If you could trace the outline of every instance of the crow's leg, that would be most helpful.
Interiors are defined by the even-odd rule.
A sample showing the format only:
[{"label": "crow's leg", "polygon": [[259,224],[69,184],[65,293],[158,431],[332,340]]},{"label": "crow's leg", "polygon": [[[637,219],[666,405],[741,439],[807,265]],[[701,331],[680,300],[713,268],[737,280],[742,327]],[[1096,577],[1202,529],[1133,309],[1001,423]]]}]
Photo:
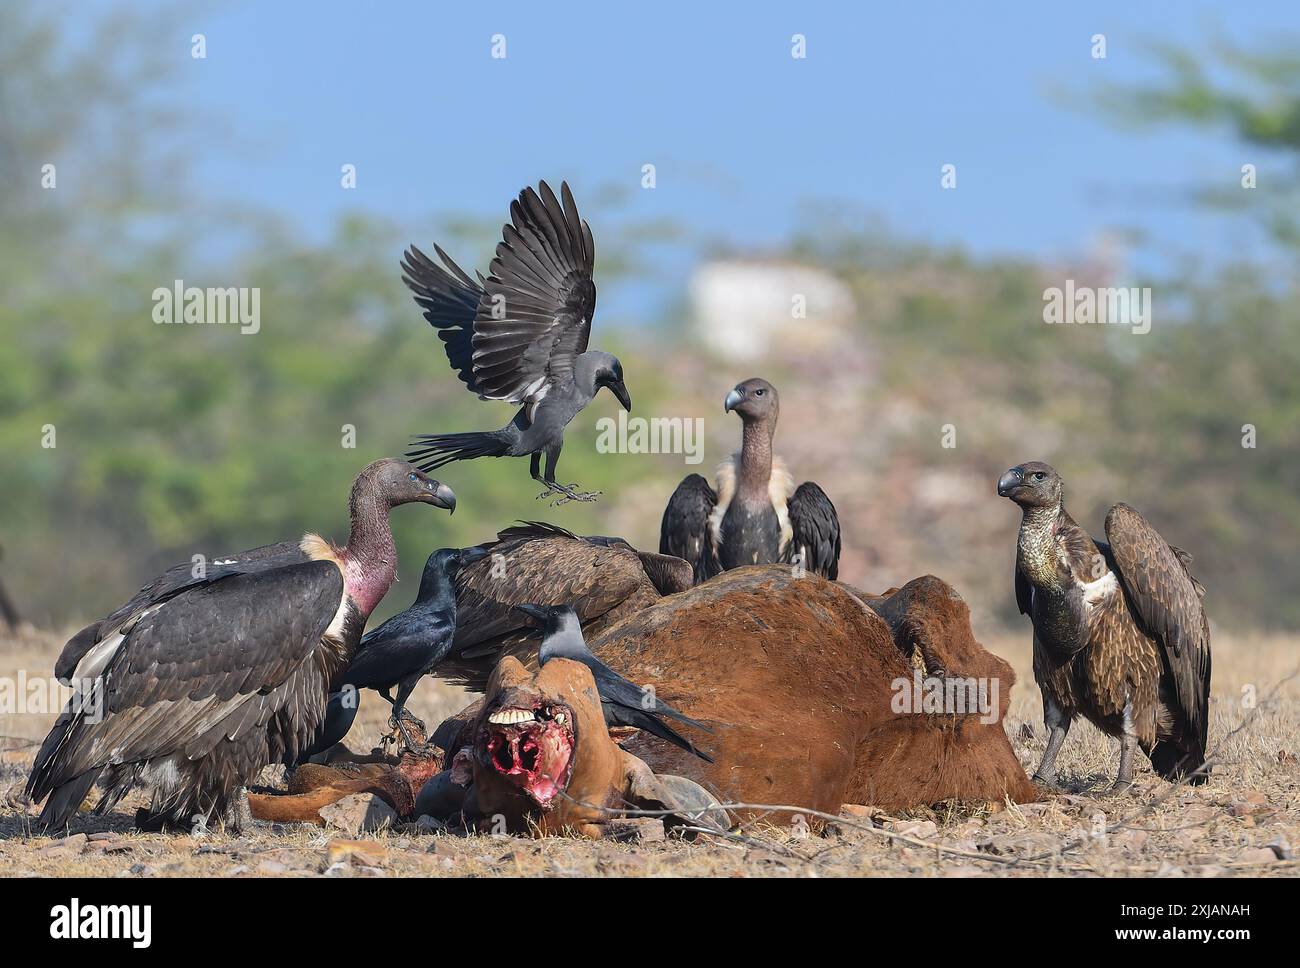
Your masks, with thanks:
[{"label": "crow's leg", "polygon": [[1070,728],[1071,718],[1044,690],[1043,696],[1045,725],[1048,732],[1048,743],[1039,765],[1033,776],[1033,780],[1049,785],[1055,785],[1056,765],[1056,758]]},{"label": "crow's leg", "polygon": [[555,475],[562,445],[546,449],[546,465],[543,482],[558,495],[556,499],[551,506],[555,507],[570,501],[594,502],[601,491],[576,491],[578,484],[563,485],[556,482]]},{"label": "crow's leg", "polygon": [[408,731],[404,721],[406,716],[405,705],[406,701],[421,677],[417,674],[399,682],[397,689],[397,696],[394,702],[392,716],[389,722],[400,731],[408,751],[415,751],[417,748]]},{"label": "crow's leg", "polygon": [[535,499],[541,499],[547,497],[552,496],[555,492],[550,482],[543,479],[541,472],[541,451],[535,451],[530,456],[530,475],[534,480],[544,484],[547,489],[537,495]]}]

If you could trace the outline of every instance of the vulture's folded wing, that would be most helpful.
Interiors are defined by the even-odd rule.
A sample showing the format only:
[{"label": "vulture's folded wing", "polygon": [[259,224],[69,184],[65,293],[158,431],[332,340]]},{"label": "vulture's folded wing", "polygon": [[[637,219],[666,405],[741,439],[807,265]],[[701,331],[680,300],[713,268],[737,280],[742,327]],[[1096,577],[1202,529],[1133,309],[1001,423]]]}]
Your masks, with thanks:
[{"label": "vulture's folded wing", "polygon": [[82,629],[66,643],[55,665],[55,677],[68,685],[82,661],[95,646],[122,630],[127,629],[148,609],[169,600],[184,591],[238,574],[269,570],[309,560],[297,542],[282,542],[234,554],[217,556],[199,563],[191,561],[175,565],[143,587],[127,602],[105,618]]},{"label": "vulture's folded wing", "polygon": [[1017,606],[1021,614],[1030,614],[1032,607],[1032,601],[1033,589],[1031,584],[1020,570],[1017,563],[1014,570],[1014,583]]},{"label": "vulture's folded wing", "polygon": [[1105,529],[1110,548],[1127,599],[1143,631],[1158,643],[1172,672],[1179,706],[1193,734],[1200,738],[1203,752],[1208,721],[1208,702],[1211,668],[1210,633],[1198,588],[1181,557],[1137,510],[1123,503],[1116,504],[1107,515]]},{"label": "vulture's folded wing", "polygon": [[599,618],[638,594],[653,597],[658,595],[636,552],[626,545],[596,545],[562,530],[534,522],[502,532],[502,540],[486,546],[491,554],[463,568],[456,574],[457,626],[453,649],[432,673],[436,677],[481,692],[486,686],[488,675],[501,657],[509,653],[526,662],[534,657],[540,636],[531,619],[515,607],[520,604],[571,605],[583,624]]},{"label": "vulture's folded wing", "polygon": [[436,243],[434,248],[444,266],[438,265],[414,245],[409,247],[401,264],[403,281],[411,290],[427,321],[437,329],[452,368],[457,371],[460,380],[473,392],[482,394],[473,374],[473,346],[474,320],[483,292],[481,282],[474,282]]},{"label": "vulture's folded wing", "polygon": [[709,535],[709,519],[717,504],[717,494],[704,477],[698,474],[689,474],[678,486],[670,498],[662,517],[659,553],[684,560],[692,566],[695,583],[701,583],[721,571]]},{"label": "vulture's folded wing", "polygon": [[786,549],[786,559],[793,562],[795,555],[801,555],[804,568],[831,580],[836,580],[838,573],[838,561],[841,551],[841,533],[837,514],[833,504],[825,493],[815,482],[805,482],[798,487],[787,505],[792,534]]},{"label": "vulture's folded wing", "polygon": [[562,204],[543,181],[539,193],[528,187],[511,206],[511,221],[503,227],[503,240],[497,247],[473,323],[473,377],[479,394],[486,398],[535,405],[545,396],[551,386],[571,381],[575,358],[586,350],[597,296],[593,280],[594,246],[589,227],[579,216],[568,185],[562,184]]},{"label": "vulture's folded wing", "polygon": [[[323,715],[327,685],[310,659],[341,606],[344,588],[341,572],[332,561],[312,561],[288,567],[227,577],[189,590],[144,613],[117,643],[104,667],[93,702],[69,703],[38,753],[27,790],[34,800],[79,776],[106,766],[135,763],[179,751],[192,759],[207,753],[220,741],[266,725],[271,716],[285,708]],[[305,734],[280,737],[288,745],[303,744],[311,738]]]}]

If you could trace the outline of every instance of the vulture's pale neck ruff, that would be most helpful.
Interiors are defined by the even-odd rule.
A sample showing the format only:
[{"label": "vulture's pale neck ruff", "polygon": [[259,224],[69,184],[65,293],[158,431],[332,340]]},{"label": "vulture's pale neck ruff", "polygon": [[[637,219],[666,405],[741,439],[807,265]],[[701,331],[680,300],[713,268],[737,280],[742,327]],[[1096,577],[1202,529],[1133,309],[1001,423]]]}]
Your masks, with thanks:
[{"label": "vulture's pale neck ruff", "polygon": [[398,558],[389,521],[389,505],[362,481],[357,481],[350,500],[351,524],[347,544],[341,548],[316,534],[306,534],[301,543],[302,551],[315,560],[333,560],[343,573],[346,597],[352,601],[364,621],[387,593],[396,576]]}]

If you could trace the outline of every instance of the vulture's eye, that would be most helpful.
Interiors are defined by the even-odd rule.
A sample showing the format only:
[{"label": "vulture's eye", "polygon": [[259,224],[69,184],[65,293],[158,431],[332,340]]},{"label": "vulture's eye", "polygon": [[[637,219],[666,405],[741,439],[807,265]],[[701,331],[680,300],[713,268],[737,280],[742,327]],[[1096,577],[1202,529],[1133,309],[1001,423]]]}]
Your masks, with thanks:
[{"label": "vulture's eye", "polygon": [[1045,472],[1035,472],[1032,476],[1034,480],[1039,481],[1043,480],[1046,476]]},{"label": "vulture's eye", "polygon": [[418,482],[419,478],[416,473],[413,472],[408,475],[408,479],[412,482]]},{"label": "vulture's eye", "polygon": [[761,388],[754,390],[756,396],[762,396],[765,394],[765,390]]}]

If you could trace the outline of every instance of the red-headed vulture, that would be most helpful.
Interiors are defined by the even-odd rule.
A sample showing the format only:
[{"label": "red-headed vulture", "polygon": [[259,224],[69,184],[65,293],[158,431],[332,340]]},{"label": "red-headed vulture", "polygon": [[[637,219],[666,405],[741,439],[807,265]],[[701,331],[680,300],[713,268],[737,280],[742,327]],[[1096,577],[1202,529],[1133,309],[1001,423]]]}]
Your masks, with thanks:
[{"label": "red-headed vulture", "polygon": [[387,515],[395,506],[416,502],[452,510],[456,500],[451,490],[404,461],[388,459],[369,464],[356,478],[350,494],[351,529],[346,545],[337,546],[317,535],[170,569],[107,618],[80,631],[67,645],[55,668],[76,690],[39,751],[26,790],[35,802],[47,798],[40,820],[48,829],[66,826],[96,782],[104,792],[95,811],[105,813],[137,784],[152,789],[152,805],[138,821],[142,826],[197,825],[216,819],[240,820],[243,789],[267,765],[309,745],[324,717],[331,682],[351,659],[367,619],[396,577],[397,556]]}]

